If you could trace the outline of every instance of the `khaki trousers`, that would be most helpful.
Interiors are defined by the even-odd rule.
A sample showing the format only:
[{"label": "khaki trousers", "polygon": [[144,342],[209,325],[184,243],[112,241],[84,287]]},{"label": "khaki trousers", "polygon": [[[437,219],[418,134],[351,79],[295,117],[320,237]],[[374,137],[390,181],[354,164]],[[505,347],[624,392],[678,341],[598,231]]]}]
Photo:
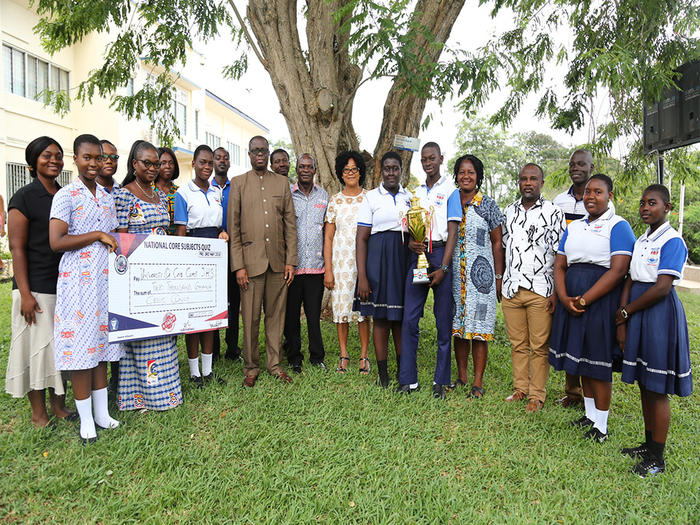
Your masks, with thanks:
[{"label": "khaki trousers", "polygon": [[241,289],[241,313],[243,325],[243,345],[244,375],[249,376],[257,376],[260,370],[259,333],[259,328],[262,308],[265,314],[266,358],[266,368],[271,374],[276,375],[283,371],[280,364],[282,336],[284,326],[287,292],[286,283],[283,272],[274,272],[268,267],[266,273],[250,278],[247,290]]},{"label": "khaki trousers", "polygon": [[521,287],[512,299],[502,298],[502,309],[509,338],[512,345],[512,358],[514,390],[527,395],[529,399],[533,399],[544,402],[546,395],[546,386],[549,370],[549,344],[552,321],[552,315],[546,312],[547,298]]}]

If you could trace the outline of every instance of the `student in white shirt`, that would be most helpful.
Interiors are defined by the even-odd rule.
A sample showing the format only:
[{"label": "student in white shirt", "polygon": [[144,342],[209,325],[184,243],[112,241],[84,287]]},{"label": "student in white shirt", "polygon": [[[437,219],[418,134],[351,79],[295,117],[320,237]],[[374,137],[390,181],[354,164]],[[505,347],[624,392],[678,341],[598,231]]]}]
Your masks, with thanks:
[{"label": "student in white shirt", "polygon": [[[195,177],[179,188],[175,196],[174,224],[176,225],[176,235],[183,236],[229,239],[222,227],[223,214],[221,192],[219,188],[210,184],[209,180],[213,172],[213,152],[208,145],[200,145],[195,150],[192,164]],[[190,371],[190,379],[197,388],[202,388],[205,382],[215,381],[222,383],[222,379],[215,377],[212,370],[214,335],[219,332],[215,330],[185,335]],[[201,374],[199,367],[199,349],[201,343],[202,369]]]},{"label": "student in white shirt", "polygon": [[403,230],[402,220],[410,206],[410,194],[400,185],[401,169],[401,157],[396,153],[391,151],[384,154],[381,160],[382,185],[368,192],[359,209],[357,217],[356,254],[358,277],[353,310],[358,311],[364,317],[370,316],[374,317],[373,336],[380,385],[386,389],[389,383],[387,360],[389,331],[393,334],[398,370],[400,365],[401,343],[401,324],[404,306],[404,284],[409,260],[407,244],[408,236]]},{"label": "student in white shirt", "polygon": [[588,429],[584,437],[603,443],[607,438],[607,423],[612,387],[612,372],[620,370],[622,357],[617,346],[614,319],[619,302],[622,282],[628,271],[635,239],[629,224],[610,209],[609,202],[612,198],[613,181],[605,175],[595,174],[588,180],[583,198],[589,217],[574,221],[568,226],[560,243],[554,266],[555,287],[559,299],[552,325],[549,362],[557,370],[564,370],[570,374],[582,376],[585,415],[571,424]]},{"label": "student in white shirt", "polygon": [[624,350],[622,381],[632,384],[636,380],[640,389],[646,441],[637,447],[621,449],[623,454],[642,459],[631,471],[642,477],[661,473],[665,470],[664,451],[670,420],[669,394],[685,397],[692,393],[692,380],[688,333],[685,312],[673,286],[681,278],[688,251],[681,236],[666,220],[672,207],[668,188],[655,184],[646,188],[641,198],[639,212],[642,219],[650,228],[636,241],[630,267],[630,275],[624,285],[616,317],[619,344]]}]

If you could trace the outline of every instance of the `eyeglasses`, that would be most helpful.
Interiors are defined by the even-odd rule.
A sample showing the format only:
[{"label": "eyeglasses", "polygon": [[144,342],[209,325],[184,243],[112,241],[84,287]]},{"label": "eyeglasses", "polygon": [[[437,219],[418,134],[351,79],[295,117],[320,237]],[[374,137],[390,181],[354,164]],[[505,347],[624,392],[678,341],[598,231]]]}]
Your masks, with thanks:
[{"label": "eyeglasses", "polygon": [[153,167],[157,168],[155,169],[160,169],[161,165],[161,161],[152,162],[148,160],[138,159],[134,159],[136,160],[143,163],[144,166],[147,170],[152,168]]},{"label": "eyeglasses", "polygon": [[119,159],[119,155],[117,154],[106,154],[108,155],[103,155],[104,160],[113,160],[115,161]]},{"label": "eyeglasses", "polygon": [[265,148],[258,148],[250,150],[250,153],[254,156],[262,155],[266,155],[269,153],[269,149]]},{"label": "eyeglasses", "polygon": [[359,169],[356,167],[352,167],[354,168],[344,168],[342,172],[345,175],[355,175],[359,173]]}]

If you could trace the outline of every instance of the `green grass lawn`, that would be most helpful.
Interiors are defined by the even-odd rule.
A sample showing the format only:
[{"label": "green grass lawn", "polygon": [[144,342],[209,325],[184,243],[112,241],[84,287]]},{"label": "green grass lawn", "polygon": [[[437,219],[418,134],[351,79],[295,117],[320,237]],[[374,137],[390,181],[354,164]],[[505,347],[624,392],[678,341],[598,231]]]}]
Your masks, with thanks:
[{"label": "green grass lawn", "polygon": [[[601,445],[582,440],[582,433],[566,425],[580,413],[552,404],[562,391],[563,375],[552,372],[548,385],[549,396],[542,413],[525,414],[525,404],[507,404],[502,401],[511,391],[510,349],[500,317],[495,342],[491,344],[485,380],[486,398],[470,402],[464,389],[452,392],[445,401],[432,400],[430,389],[434,364],[435,325],[431,312],[423,321],[419,361],[421,392],[402,397],[375,386],[376,364],[368,378],[358,375],[359,341],[352,330],[351,371],[343,376],[307,366],[291,386],[279,383],[263,372],[255,389],[242,389],[242,365],[217,362],[215,369],[229,384],[196,391],[184,380],[185,405],[165,413],[116,413],[123,425],[113,431],[101,431],[98,443],[84,448],[78,441],[78,423],[59,422],[53,430],[36,430],[31,426],[28,402],[0,394],[0,520],[4,523],[190,523],[567,523],[698,523],[700,519],[700,409],[698,386],[700,355],[700,295],[681,295],[688,315],[696,391],[688,399],[673,398],[666,474],[643,480],[628,472],[635,462],[620,455],[619,448],[640,442],[643,430],[637,387],[623,384],[615,377],[609,441]],[[10,338],[10,284],[0,284],[0,367],[4,373]],[[323,323],[328,369],[335,369],[338,354],[334,325]],[[180,373],[186,378],[187,362],[181,340]]]}]

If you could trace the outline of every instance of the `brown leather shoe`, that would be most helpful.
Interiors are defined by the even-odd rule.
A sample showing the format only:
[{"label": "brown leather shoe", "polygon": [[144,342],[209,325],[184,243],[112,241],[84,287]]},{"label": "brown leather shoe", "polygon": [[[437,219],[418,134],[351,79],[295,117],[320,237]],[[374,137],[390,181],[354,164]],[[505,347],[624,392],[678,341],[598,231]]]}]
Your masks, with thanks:
[{"label": "brown leather shoe", "polygon": [[565,408],[574,407],[579,407],[583,406],[583,399],[579,398],[572,397],[568,395],[566,395],[560,399],[558,399],[555,403],[560,405]]},{"label": "brown leather shoe", "polygon": [[514,391],[511,395],[504,399],[505,402],[511,402],[520,401],[525,399],[528,397],[522,392],[518,391]]},{"label": "brown leather shoe", "polygon": [[248,387],[251,388],[255,386],[257,380],[257,376],[250,375],[246,375],[242,383],[244,387]]},{"label": "brown leather shoe", "polygon": [[287,383],[292,383],[293,379],[283,371],[278,374],[275,377],[280,380]]},{"label": "brown leather shoe", "polygon": [[537,412],[542,409],[544,404],[542,401],[534,399],[529,399],[528,403],[526,407],[526,412]]}]

